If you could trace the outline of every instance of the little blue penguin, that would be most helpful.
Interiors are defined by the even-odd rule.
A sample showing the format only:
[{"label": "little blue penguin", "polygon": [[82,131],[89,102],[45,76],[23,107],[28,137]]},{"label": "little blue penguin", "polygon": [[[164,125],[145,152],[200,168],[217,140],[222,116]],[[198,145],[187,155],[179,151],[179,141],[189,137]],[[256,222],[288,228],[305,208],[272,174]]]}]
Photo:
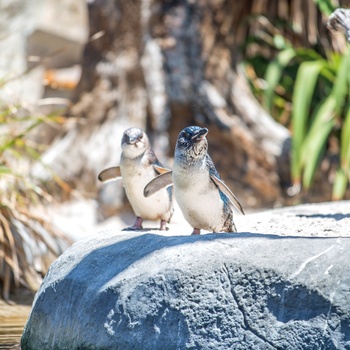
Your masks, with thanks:
[{"label": "little blue penguin", "polygon": [[139,230],[143,228],[142,223],[144,219],[151,220],[160,220],[160,230],[167,230],[166,224],[169,223],[173,213],[172,188],[169,187],[160,191],[150,198],[146,198],[143,194],[144,186],[158,175],[171,170],[164,168],[158,160],[151,146],[147,135],[142,129],[133,127],[124,131],[122,138],[121,145],[122,151],[119,166],[109,168],[104,170],[97,176],[101,182],[105,182],[121,178],[125,189],[126,195],[137,218],[133,226],[126,229],[129,230]]},{"label": "little blue penguin", "polygon": [[182,130],[179,135],[177,141],[174,158],[173,170],[169,172],[165,172],[154,179],[145,187],[144,192],[145,196],[151,196],[161,189],[173,185],[175,198],[185,218],[193,228],[192,234],[200,234],[201,229],[216,232],[238,232],[233,221],[233,214],[232,205],[239,212],[244,215],[244,211],[238,200],[222,180],[214,165],[212,160],[207,152],[208,148],[208,143],[206,137],[209,129],[196,126],[189,126]]}]

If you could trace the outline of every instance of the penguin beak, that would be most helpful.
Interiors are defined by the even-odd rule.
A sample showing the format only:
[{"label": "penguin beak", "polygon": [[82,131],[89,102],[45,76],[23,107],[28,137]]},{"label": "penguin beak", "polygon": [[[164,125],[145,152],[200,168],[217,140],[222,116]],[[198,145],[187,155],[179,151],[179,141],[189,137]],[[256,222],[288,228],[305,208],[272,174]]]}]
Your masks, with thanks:
[{"label": "penguin beak", "polygon": [[142,136],[135,137],[129,136],[128,136],[125,141],[127,142],[125,143],[132,145],[137,143],[138,142],[142,142],[141,139],[142,141]]},{"label": "penguin beak", "polygon": [[199,130],[196,134],[192,136],[191,141],[199,141],[203,139],[204,139],[204,137],[208,134],[208,130],[207,128],[203,128]]}]

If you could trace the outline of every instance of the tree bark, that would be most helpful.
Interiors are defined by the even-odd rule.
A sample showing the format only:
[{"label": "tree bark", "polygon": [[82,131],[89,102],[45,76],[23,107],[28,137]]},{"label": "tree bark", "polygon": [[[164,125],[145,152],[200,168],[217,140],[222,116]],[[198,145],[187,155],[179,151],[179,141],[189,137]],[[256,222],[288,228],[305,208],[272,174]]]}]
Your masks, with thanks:
[{"label": "tree bark", "polygon": [[[89,2],[90,40],[85,50],[82,65],[82,79],[76,90],[76,97],[65,132],[46,154],[44,158],[57,173],[79,190],[95,196],[97,189],[96,175],[103,169],[119,162],[121,135],[126,127],[135,126],[145,128],[150,137],[157,154],[162,161],[171,165],[174,147],[178,133],[186,126],[195,124],[209,126],[209,151],[219,172],[228,185],[238,196],[245,207],[271,206],[285,203],[284,190],[290,184],[289,173],[290,134],[287,129],[275,122],[262,108],[252,96],[244,75],[239,66],[238,39],[244,37],[244,29],[238,26],[247,7],[228,0],[195,2],[187,0],[163,2],[159,0],[147,1],[96,0]],[[99,200],[121,204],[120,199],[108,200],[103,189]],[[120,187],[117,197],[121,195]]]}]

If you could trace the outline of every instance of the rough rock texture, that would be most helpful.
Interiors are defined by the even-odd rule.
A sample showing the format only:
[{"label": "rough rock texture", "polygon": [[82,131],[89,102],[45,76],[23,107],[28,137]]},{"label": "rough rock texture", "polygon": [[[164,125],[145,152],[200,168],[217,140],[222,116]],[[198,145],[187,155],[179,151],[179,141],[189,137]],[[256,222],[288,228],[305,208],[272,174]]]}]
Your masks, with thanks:
[{"label": "rough rock texture", "polygon": [[[163,235],[152,230],[139,233],[105,232],[78,242],[65,252],[51,267],[35,299],[32,310],[22,337],[22,350],[39,349],[225,349],[350,349],[350,287],[349,252],[350,248],[349,231],[350,215],[348,201],[320,206],[303,206],[247,216],[238,228],[251,225],[257,231],[234,234],[209,234],[198,236],[176,235],[176,227]],[[346,230],[337,237],[327,237],[330,221]],[[317,231],[317,237],[298,236],[294,232],[301,232],[300,219],[306,236],[308,228]],[[269,231],[259,231],[259,224],[261,228],[270,227]]]}]

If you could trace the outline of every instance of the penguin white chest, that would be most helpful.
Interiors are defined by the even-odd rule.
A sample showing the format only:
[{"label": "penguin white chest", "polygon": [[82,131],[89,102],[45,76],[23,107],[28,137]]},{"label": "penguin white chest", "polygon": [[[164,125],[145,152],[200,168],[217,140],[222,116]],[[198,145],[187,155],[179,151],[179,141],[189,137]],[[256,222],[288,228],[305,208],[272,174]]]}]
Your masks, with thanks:
[{"label": "penguin white chest", "polygon": [[142,217],[143,219],[156,220],[160,219],[169,220],[168,215],[170,204],[170,199],[167,191],[163,190],[148,198],[145,198],[143,194],[144,188],[154,177],[154,171],[152,166],[147,167],[140,164],[131,164],[128,162],[124,162],[124,164],[120,164],[122,179],[126,194],[136,216]]},{"label": "penguin white chest", "polygon": [[200,171],[195,174],[179,173],[173,172],[174,191],[175,197],[182,212],[185,218],[193,228],[197,228],[212,231],[217,231],[222,228],[223,220],[223,202],[220,196],[219,191],[212,182],[207,171]]}]

